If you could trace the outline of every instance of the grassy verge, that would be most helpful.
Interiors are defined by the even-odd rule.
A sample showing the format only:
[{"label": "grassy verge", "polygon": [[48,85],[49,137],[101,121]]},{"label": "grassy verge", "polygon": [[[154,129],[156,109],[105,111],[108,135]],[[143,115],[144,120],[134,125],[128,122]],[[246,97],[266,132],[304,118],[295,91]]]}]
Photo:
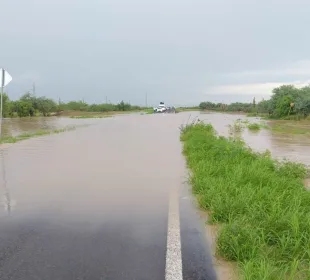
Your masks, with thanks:
[{"label": "grassy verge", "polygon": [[301,134],[305,135],[310,134],[310,123],[302,123],[282,122],[276,122],[276,121],[270,123],[270,129],[275,132],[279,133],[292,134]]},{"label": "grassy verge", "polygon": [[194,111],[200,111],[202,110],[198,107],[177,107],[176,110],[177,112],[181,112]]},{"label": "grassy verge", "polygon": [[148,114],[153,114],[154,113],[154,109],[153,108],[150,108],[145,110],[144,109],[143,113]]},{"label": "grassy verge", "polygon": [[91,119],[96,118],[94,119],[103,118],[108,118],[113,116],[109,115],[81,115],[79,116],[70,116],[70,118],[77,119],[89,119],[93,118]]},{"label": "grassy verge", "polygon": [[288,162],[280,163],[272,159],[268,153],[262,154],[256,153],[247,148],[242,141],[217,136],[211,124],[197,124],[185,126],[181,130],[181,139],[184,144],[183,152],[187,159],[188,166],[191,171],[190,181],[201,208],[209,211],[211,218],[210,222],[218,224],[220,229],[217,240],[217,254],[229,261],[237,262],[239,268],[240,278],[249,280],[310,279],[310,193],[305,190],[303,182],[307,172],[303,165]]},{"label": "grassy verge", "polygon": [[29,133],[24,133],[17,136],[4,137],[0,138],[0,144],[9,143],[14,143],[31,138],[47,135],[60,133],[73,130],[76,128],[74,127],[67,127],[67,128],[51,130],[40,130],[35,132]]},{"label": "grassy verge", "polygon": [[236,120],[233,125],[230,125],[230,131],[238,132],[242,132],[245,128],[247,128],[252,131],[258,131],[262,129],[268,129],[276,133],[290,134],[301,135],[309,135],[310,133],[310,124],[305,123],[301,123],[282,121],[275,121],[269,122],[269,124],[262,122],[256,122],[252,123],[247,120]]},{"label": "grassy verge", "polygon": [[142,112],[147,112],[151,109],[148,109],[144,110],[140,110],[122,111],[114,111],[100,112],[96,112],[78,111],[72,111],[74,110],[68,111],[63,111],[58,113],[57,116],[66,117],[78,117],[89,118],[94,117],[98,118],[102,117],[103,118],[109,116],[118,115],[135,113]]}]

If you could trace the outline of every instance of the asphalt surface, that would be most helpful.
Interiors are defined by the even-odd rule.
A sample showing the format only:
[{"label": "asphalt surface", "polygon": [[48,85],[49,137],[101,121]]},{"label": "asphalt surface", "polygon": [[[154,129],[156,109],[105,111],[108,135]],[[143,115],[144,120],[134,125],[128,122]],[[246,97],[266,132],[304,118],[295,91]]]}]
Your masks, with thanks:
[{"label": "asphalt surface", "polygon": [[31,139],[0,149],[0,191],[1,197],[0,220],[0,279],[47,280],[95,279],[176,280],[216,279],[202,224],[192,201],[186,181],[187,174],[179,140],[179,125],[186,120],[182,114],[170,115],[123,116],[102,120],[96,124],[61,134]]}]

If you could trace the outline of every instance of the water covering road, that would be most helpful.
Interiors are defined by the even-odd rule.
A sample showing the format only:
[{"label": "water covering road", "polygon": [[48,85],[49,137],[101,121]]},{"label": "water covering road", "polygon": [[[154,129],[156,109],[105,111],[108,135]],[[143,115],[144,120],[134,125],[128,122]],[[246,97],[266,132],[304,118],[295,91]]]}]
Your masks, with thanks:
[{"label": "water covering road", "polygon": [[182,114],[170,115],[124,116],[96,121],[95,125],[56,135],[30,139],[1,149],[1,168],[0,251],[0,280],[71,279],[142,279],[216,279],[208,246],[204,236],[203,225],[191,200],[186,183],[187,173],[181,151],[178,126],[188,117]]},{"label": "water covering road", "polygon": [[[187,174],[179,140],[179,125],[187,121],[190,114],[213,124],[220,134],[228,135],[228,125],[244,116],[219,114],[202,114],[195,112],[167,115],[134,115],[95,120],[49,119],[44,123],[47,128],[60,128],[67,125],[92,124],[66,133],[31,139],[14,144],[0,146],[0,280],[69,279],[155,279],[216,279],[208,243],[205,237],[204,226],[194,205],[186,182]],[[256,150],[269,149],[274,157],[285,157],[310,164],[309,138],[274,134],[266,129],[255,133],[245,130],[242,137]],[[12,132],[27,131],[23,123]],[[40,127],[41,123],[30,125],[31,129]],[[11,121],[6,121],[6,127],[9,135],[9,125]]]}]

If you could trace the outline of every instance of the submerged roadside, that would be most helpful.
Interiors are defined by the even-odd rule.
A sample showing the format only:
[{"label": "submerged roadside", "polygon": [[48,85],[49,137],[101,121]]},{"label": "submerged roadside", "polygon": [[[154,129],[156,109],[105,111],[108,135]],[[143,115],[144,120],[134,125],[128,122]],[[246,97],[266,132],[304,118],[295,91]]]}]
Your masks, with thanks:
[{"label": "submerged roadside", "polygon": [[216,255],[220,258],[235,264],[240,279],[309,279],[310,255],[309,245],[310,241],[310,193],[305,190],[304,181],[307,175],[307,170],[303,165],[290,162],[284,162],[280,163],[272,159],[269,153],[256,153],[246,147],[242,141],[217,136],[212,126],[200,123],[182,127],[181,138],[184,144],[183,152],[186,157],[188,166],[191,171],[190,181],[198,200],[199,206],[208,213],[209,221],[216,230]]},{"label": "submerged roadside", "polygon": [[28,139],[36,137],[54,134],[63,133],[61,132],[71,131],[76,129],[76,127],[72,126],[71,126],[60,129],[48,130],[40,130],[33,132],[27,133],[23,133],[16,136],[9,136],[0,138],[0,145],[3,144],[11,144]]}]

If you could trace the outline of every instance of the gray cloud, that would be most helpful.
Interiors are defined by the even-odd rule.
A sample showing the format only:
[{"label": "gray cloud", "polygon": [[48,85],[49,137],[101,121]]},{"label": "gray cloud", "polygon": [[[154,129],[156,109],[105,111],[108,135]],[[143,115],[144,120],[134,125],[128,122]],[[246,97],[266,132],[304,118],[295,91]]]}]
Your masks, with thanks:
[{"label": "gray cloud", "polygon": [[150,103],[157,104],[159,100],[177,104],[194,104],[207,98],[209,94],[235,94],[235,99],[239,98],[235,90],[239,84],[240,94],[253,94],[262,89],[266,95],[270,90],[259,84],[301,81],[306,82],[310,72],[309,55],[310,39],[307,35],[310,22],[308,14],[310,4],[307,0],[286,1],[211,0],[207,1],[189,0],[99,0],[85,1],[80,0],[52,1],[30,0],[17,0],[13,1],[1,1],[0,34],[0,65],[9,71],[14,80],[8,88],[10,96],[15,99],[22,93],[30,88],[33,81],[37,83],[37,93],[58,99],[59,95],[64,100],[84,98],[88,102],[103,102],[106,95],[111,101],[116,102],[122,99],[143,105],[145,92],[148,92]]}]

